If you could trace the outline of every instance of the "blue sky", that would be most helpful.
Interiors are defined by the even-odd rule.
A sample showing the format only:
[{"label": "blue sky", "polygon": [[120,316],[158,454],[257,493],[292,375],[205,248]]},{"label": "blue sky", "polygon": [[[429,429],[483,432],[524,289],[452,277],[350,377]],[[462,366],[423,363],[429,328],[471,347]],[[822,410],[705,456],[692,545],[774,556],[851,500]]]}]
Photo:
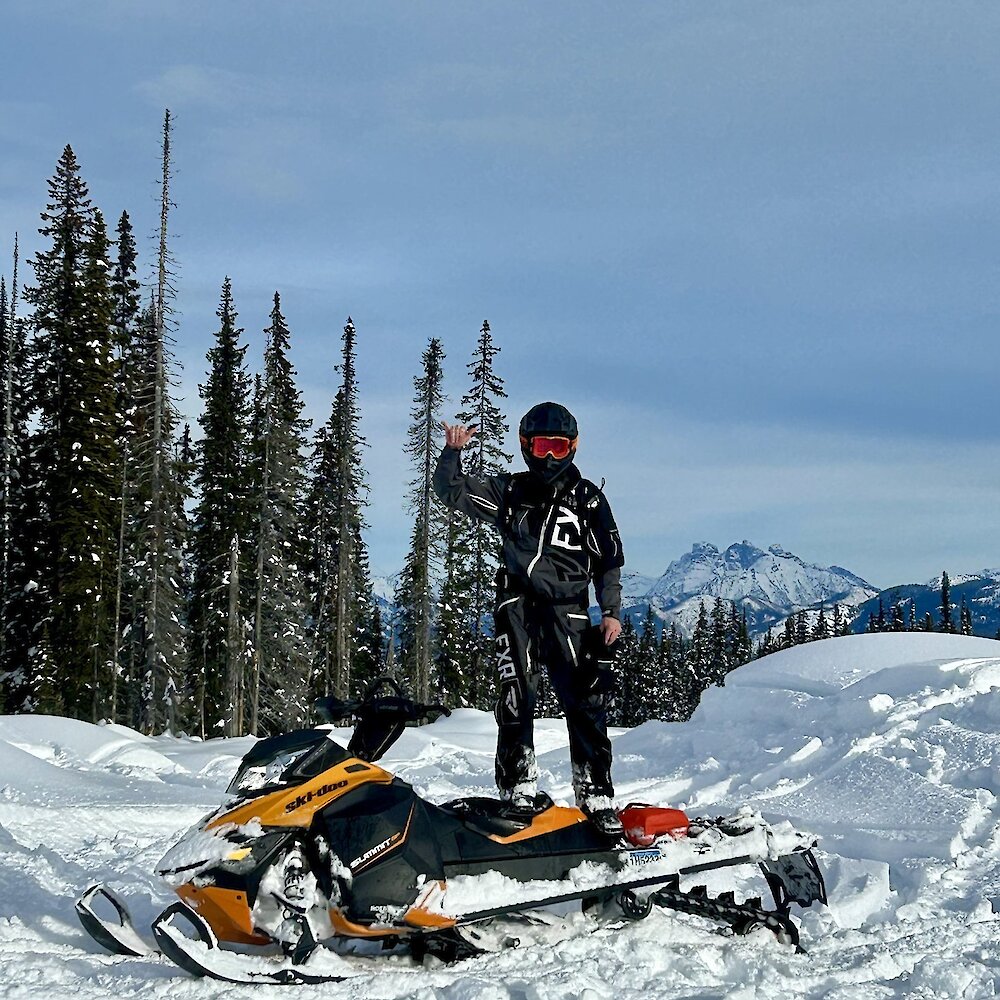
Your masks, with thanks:
[{"label": "blue sky", "polygon": [[89,2],[7,1],[0,64],[0,240],[34,249],[46,182],[65,143],[73,144],[95,201],[112,220],[126,207],[142,234],[155,227],[158,136],[164,106],[176,113],[173,248],[178,264],[183,409],[193,418],[222,278],[228,273],[254,355],[260,351],[270,296],[280,289],[310,414],[324,420],[333,391],[340,330],[349,313],[357,325],[364,433],[368,436],[372,564],[386,572],[401,565],[408,532],[400,457],[414,374],[429,336],[445,341],[450,392],[457,406],[480,325],[490,319],[513,420],[540,398],[563,400],[581,421],[581,470],[606,485],[621,526],[630,568],[655,576],[695,540],[777,542],[812,562],[843,565],[881,586],[1000,565],[1000,490],[995,410],[1000,384],[1000,7],[986,3],[919,2],[430,3]]}]

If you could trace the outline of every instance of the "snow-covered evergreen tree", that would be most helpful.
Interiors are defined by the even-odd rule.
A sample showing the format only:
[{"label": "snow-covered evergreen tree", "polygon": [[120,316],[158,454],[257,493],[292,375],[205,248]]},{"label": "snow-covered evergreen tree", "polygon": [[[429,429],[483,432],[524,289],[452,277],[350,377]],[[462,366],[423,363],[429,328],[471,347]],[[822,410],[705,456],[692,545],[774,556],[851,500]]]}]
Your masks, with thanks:
[{"label": "snow-covered evergreen tree", "polygon": [[28,422],[33,403],[27,336],[28,322],[18,314],[19,266],[19,244],[15,238],[11,292],[6,316],[8,356],[5,362],[3,384],[4,466],[5,540],[7,552],[2,584],[3,630],[0,675],[3,709],[9,712],[32,711],[37,700],[32,690],[31,651],[38,650],[36,627],[39,609],[43,606],[34,569],[40,564],[34,550],[40,524],[30,502],[32,495],[27,476],[30,448]]},{"label": "snow-covered evergreen tree", "polygon": [[117,539],[118,555],[114,590],[111,659],[113,670],[111,681],[111,718],[138,728],[141,724],[139,689],[136,666],[140,659],[136,646],[138,610],[136,565],[138,548],[136,534],[138,511],[135,453],[140,427],[136,402],[139,393],[141,362],[139,351],[142,316],[137,268],[137,254],[131,222],[127,212],[122,212],[117,227],[117,250],[112,268],[111,291],[114,304],[113,335],[117,364],[117,423],[119,466],[117,484]]},{"label": "snow-covered evergreen tree", "polygon": [[726,676],[731,667],[728,637],[728,628],[729,620],[726,607],[721,597],[716,595],[713,604],[709,628],[710,632],[710,658],[706,678],[708,684],[724,685]]},{"label": "snow-covered evergreen tree", "polygon": [[445,355],[440,339],[432,338],[421,357],[422,373],[414,378],[414,396],[406,448],[414,474],[409,486],[408,507],[415,517],[408,554],[397,592],[397,603],[401,610],[400,631],[401,657],[404,675],[416,698],[422,701],[429,700],[432,689],[431,667],[433,630],[434,584],[440,573],[440,563],[446,531],[446,511],[433,493],[432,479],[440,446],[440,412],[445,399],[443,388],[443,362]]},{"label": "snow-covered evergreen tree", "polygon": [[20,462],[25,444],[27,410],[23,380],[24,368],[24,325],[17,315],[19,250],[18,240],[15,235],[12,284],[9,298],[4,276],[0,276],[0,711],[18,711],[20,702],[13,692],[17,685],[15,667],[8,653],[9,601],[18,546],[18,541],[13,529],[19,520],[18,507],[20,496]]},{"label": "snow-covered evergreen tree", "polygon": [[641,681],[636,668],[639,655],[639,640],[632,618],[626,615],[623,621],[613,668],[615,680],[615,691],[612,709],[609,714],[609,722],[614,725],[623,726],[635,726],[641,719]]},{"label": "snow-covered evergreen tree", "polygon": [[697,687],[691,667],[687,660],[683,638],[677,628],[676,623],[672,622],[669,628],[663,631],[658,650],[658,668],[663,688],[664,708],[662,718],[668,721],[684,720],[690,717],[700,691]]},{"label": "snow-covered evergreen tree", "polygon": [[906,630],[906,625],[904,616],[900,601],[899,602],[898,598],[893,601],[891,613],[890,631],[897,632],[902,632]]},{"label": "snow-covered evergreen tree", "polygon": [[23,598],[25,551],[25,540],[22,534],[24,507],[22,476],[24,455],[26,451],[30,394],[27,384],[26,348],[26,323],[18,314],[19,274],[20,255],[18,238],[15,233],[11,290],[0,311],[3,334],[0,343],[0,408],[2,423],[0,449],[0,487],[2,494],[0,513],[0,626],[0,709],[11,712],[24,710],[29,694],[23,641],[18,656],[17,629],[17,601]]},{"label": "snow-covered evergreen tree", "polygon": [[[463,641],[467,654],[464,660],[459,656],[458,669],[464,674],[461,688],[470,705],[485,710],[492,709],[496,695],[496,680],[492,654],[492,614],[495,591],[495,575],[500,562],[500,541],[495,530],[483,522],[466,520],[468,539],[461,544],[468,552],[468,569],[461,573],[469,581],[466,593],[454,597],[467,607],[471,636]],[[501,402],[507,398],[503,379],[495,372],[494,361],[501,349],[494,344],[489,323],[484,320],[472,361],[467,366],[472,385],[462,399],[463,409],[458,418],[464,424],[475,424],[477,432],[463,452],[463,467],[467,473],[483,478],[502,473],[509,468],[513,456],[504,451],[504,439],[509,429]]]},{"label": "snow-covered evergreen tree", "polygon": [[50,198],[40,231],[51,243],[34,257],[35,284],[25,294],[33,309],[33,334],[29,356],[33,429],[25,455],[23,535],[22,596],[14,613],[22,661],[17,667],[29,681],[35,707],[95,720],[108,714],[113,626],[108,611],[116,573],[116,481],[118,464],[115,425],[115,363],[112,341],[113,305],[109,281],[108,239],[102,216],[92,206],[73,151],[66,146],[49,186]]},{"label": "snow-covered evergreen tree", "polygon": [[356,329],[349,316],[343,332],[340,365],[341,385],[334,398],[329,420],[315,435],[311,460],[312,472],[306,506],[306,517],[311,541],[308,572],[312,627],[313,689],[318,693],[346,697],[366,684],[379,669],[381,657],[381,636],[373,634],[375,614],[367,552],[363,535],[367,488],[362,457],[365,441],[360,432],[360,415],[355,358]]},{"label": "snow-covered evergreen tree", "polygon": [[653,719],[667,719],[667,707],[665,703],[665,685],[658,658],[660,644],[657,639],[656,624],[652,606],[647,606],[647,610],[638,639],[635,666],[635,693],[634,700],[636,708],[634,725]]},{"label": "snow-covered evergreen tree", "polygon": [[794,616],[794,624],[795,644],[800,645],[805,644],[809,639],[808,615],[803,607],[797,611]]},{"label": "snow-covered evergreen tree", "polygon": [[708,612],[703,600],[699,600],[699,611],[692,637],[690,652],[690,659],[695,669],[695,674],[702,689],[708,685],[708,673],[711,661],[711,635]]},{"label": "snow-covered evergreen tree", "polygon": [[813,640],[821,640],[830,637],[830,629],[828,620],[826,614],[825,605],[821,603],[819,613],[812,630],[811,636]]},{"label": "snow-covered evergreen tree", "polygon": [[961,634],[968,636],[973,634],[973,629],[971,612],[966,601],[964,593],[961,598],[960,617],[960,628]]},{"label": "snow-covered evergreen tree", "polygon": [[385,673],[383,622],[379,606],[374,594],[367,546],[362,535],[362,529],[368,526],[363,520],[358,522],[355,531],[355,541],[352,549],[354,557],[354,579],[352,592],[354,596],[352,645],[351,656],[351,686],[354,693],[361,695],[372,680]]},{"label": "snow-covered evergreen tree", "polygon": [[256,520],[253,586],[253,643],[248,700],[247,727],[255,735],[261,728],[272,733],[306,725],[309,720],[310,643],[306,633],[307,597],[300,565],[306,549],[300,517],[305,482],[303,452],[309,422],[302,418],[303,403],[295,382],[295,372],[288,357],[290,334],[280,306],[280,295],[275,291],[264,356],[264,373],[258,401],[257,432],[252,443],[254,500]]},{"label": "snow-covered evergreen tree", "polygon": [[940,617],[940,631],[946,633],[953,633],[956,631],[950,594],[950,580],[947,572],[943,571],[941,576],[939,613]]},{"label": "snow-covered evergreen tree", "polygon": [[450,510],[446,516],[446,536],[442,583],[437,605],[435,640],[433,654],[436,698],[449,706],[466,707],[472,704],[470,693],[473,682],[472,672],[479,653],[474,611],[472,604],[476,586],[472,548],[474,541],[474,530],[467,517]]},{"label": "snow-covered evergreen tree", "polygon": [[197,447],[198,460],[196,478],[198,501],[193,520],[193,544],[194,576],[191,608],[192,668],[199,680],[194,726],[204,735],[236,735],[242,728],[244,704],[242,661],[236,663],[233,631],[235,624],[232,596],[232,553],[247,550],[245,543],[251,532],[251,505],[248,451],[250,380],[243,361],[247,346],[240,343],[242,329],[237,327],[230,278],[224,279],[218,313],[220,326],[215,335],[215,345],[208,351],[209,373],[206,383],[198,388],[205,407],[199,421],[204,435]]}]

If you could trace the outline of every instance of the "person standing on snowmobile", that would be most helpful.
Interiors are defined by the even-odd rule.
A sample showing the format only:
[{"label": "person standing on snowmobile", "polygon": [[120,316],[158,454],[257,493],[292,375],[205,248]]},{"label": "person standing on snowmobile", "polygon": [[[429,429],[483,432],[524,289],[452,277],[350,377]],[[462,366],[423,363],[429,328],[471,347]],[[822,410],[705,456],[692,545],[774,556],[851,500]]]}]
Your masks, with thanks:
[{"label": "person standing on snowmobile", "polygon": [[[519,437],[528,472],[479,478],[462,473],[461,452],[478,428],[442,423],[447,438],[434,475],[435,493],[446,505],[497,527],[503,539],[503,564],[497,576],[497,599],[494,618],[499,681],[496,780],[501,796],[517,806],[531,807],[537,791],[538,769],[534,753],[533,721],[540,664],[545,663],[552,686],[566,715],[577,804],[597,828],[610,837],[620,837],[623,828],[612,803],[611,748],[607,733],[607,709],[611,688],[612,648],[620,633],[622,547],[611,509],[602,489],[582,477],[574,462],[578,439],[577,420],[559,403],[545,402],[532,407],[519,422]],[[591,626],[588,611],[591,582],[602,614],[600,626]]]}]

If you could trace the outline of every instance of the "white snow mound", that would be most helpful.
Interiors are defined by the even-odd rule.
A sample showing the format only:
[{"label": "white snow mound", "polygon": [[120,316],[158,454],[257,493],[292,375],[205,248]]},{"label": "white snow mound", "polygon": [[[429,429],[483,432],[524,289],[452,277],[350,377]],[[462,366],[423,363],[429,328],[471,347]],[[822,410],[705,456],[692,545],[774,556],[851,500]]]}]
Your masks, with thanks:
[{"label": "white snow mound", "polygon": [[[733,672],[724,688],[709,690],[688,724],[651,723],[614,734],[617,801],[637,800],[684,807],[693,815],[730,815],[744,806],[818,834],[831,906],[796,913],[808,955],[797,955],[766,934],[734,939],[698,918],[656,913],[640,923],[598,925],[576,913],[558,933],[523,935],[523,947],[448,967],[422,968],[401,957],[368,962],[350,982],[323,991],[323,996],[474,1000],[589,998],[762,998],[991,997],[1000,992],[1000,832],[1000,644],[990,640],[931,634],[880,634],[831,639],[778,653]],[[220,992],[155,959],[120,960],[103,954],[76,924],[71,897],[96,880],[128,894],[141,927],[172,897],[152,869],[182,831],[215,805],[252,738],[207,741],[142,735],[128,729],[41,717],[0,717],[0,968],[4,997],[144,998],[212,996],[268,998],[288,995],[283,988],[231,986]],[[420,729],[409,729],[382,762],[433,801],[491,792],[496,729],[491,714],[463,710]],[[565,725],[542,719],[536,729],[542,784],[559,803],[572,801]],[[710,890],[726,889],[715,875]]]}]

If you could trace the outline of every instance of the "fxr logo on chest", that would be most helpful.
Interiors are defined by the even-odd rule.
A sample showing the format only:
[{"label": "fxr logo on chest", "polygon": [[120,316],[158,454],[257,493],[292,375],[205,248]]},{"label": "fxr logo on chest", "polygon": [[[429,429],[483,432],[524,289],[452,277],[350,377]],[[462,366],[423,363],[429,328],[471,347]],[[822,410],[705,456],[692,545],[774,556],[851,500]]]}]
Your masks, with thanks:
[{"label": "fxr logo on chest", "polygon": [[582,550],[582,532],[578,514],[574,511],[560,505],[557,509],[556,516],[552,531],[551,545],[572,551]]}]

